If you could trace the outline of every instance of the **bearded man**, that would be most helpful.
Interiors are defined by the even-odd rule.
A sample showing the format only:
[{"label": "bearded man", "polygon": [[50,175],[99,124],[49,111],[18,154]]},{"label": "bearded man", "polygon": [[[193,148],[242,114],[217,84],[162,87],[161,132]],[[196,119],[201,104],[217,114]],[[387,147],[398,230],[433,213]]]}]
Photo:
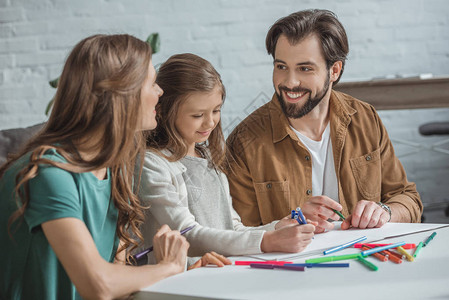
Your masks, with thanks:
[{"label": "bearded man", "polygon": [[396,156],[386,130],[374,108],[366,103],[332,89],[341,78],[349,48],[345,29],[334,14],[327,10],[306,10],[294,13],[277,21],[270,29],[266,38],[266,49],[273,57],[273,83],[275,91],[272,100],[252,113],[236,127],[227,139],[230,167],[227,173],[234,207],[241,217],[244,225],[257,226],[285,217],[292,210],[300,206],[307,219],[318,222],[315,233],[331,230],[334,226],[332,220],[339,220],[338,210],[346,219],[340,227],[345,230],[350,227],[365,228],[381,227],[388,222],[421,222],[422,204],[414,183],[408,181],[403,167]]}]

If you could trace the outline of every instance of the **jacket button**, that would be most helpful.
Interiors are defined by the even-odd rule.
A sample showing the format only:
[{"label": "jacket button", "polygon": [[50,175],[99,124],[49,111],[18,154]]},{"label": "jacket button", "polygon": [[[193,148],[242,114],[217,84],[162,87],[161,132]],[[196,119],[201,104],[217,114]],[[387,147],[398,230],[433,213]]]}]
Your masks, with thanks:
[{"label": "jacket button", "polygon": [[310,160],[310,156],[306,155],[308,156],[305,156],[306,161],[309,161]]},{"label": "jacket button", "polygon": [[272,185],[271,183],[268,183],[266,186],[267,189],[271,189]]},{"label": "jacket button", "polygon": [[309,189],[306,191],[307,195],[311,195],[312,193],[313,192]]},{"label": "jacket button", "polygon": [[369,154],[367,157],[366,155],[366,160],[369,161],[371,160],[371,156]]}]

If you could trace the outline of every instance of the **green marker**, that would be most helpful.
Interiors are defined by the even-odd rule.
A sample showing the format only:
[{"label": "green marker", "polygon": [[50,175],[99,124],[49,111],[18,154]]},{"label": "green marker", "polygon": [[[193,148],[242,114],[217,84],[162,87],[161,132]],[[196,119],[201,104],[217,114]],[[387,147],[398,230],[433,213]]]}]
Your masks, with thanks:
[{"label": "green marker", "polygon": [[339,216],[341,220],[345,220],[345,217],[341,214],[342,213],[334,209],[332,209],[334,213],[335,212],[338,216],[339,214]]},{"label": "green marker", "polygon": [[351,259],[355,259],[362,256],[360,255],[362,254],[358,253],[356,254],[342,255],[336,256],[332,256],[315,258],[309,259],[304,262],[308,263],[318,263],[335,261]]},{"label": "green marker", "polygon": [[421,250],[423,246],[423,242],[420,242],[416,248],[414,253],[413,256],[415,259]]},{"label": "green marker", "polygon": [[369,268],[374,271],[377,271],[378,269],[378,267],[372,263],[365,259],[361,256],[359,256],[358,259],[360,262]]},{"label": "green marker", "polygon": [[433,232],[426,240],[423,244],[423,247],[427,247],[425,246],[435,237],[437,233],[435,232]]}]

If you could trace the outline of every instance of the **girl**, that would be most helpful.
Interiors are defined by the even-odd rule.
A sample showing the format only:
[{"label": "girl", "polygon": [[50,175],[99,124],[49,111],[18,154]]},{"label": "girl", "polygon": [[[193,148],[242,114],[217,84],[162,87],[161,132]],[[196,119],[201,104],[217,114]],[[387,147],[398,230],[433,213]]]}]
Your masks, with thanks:
[{"label": "girl", "polygon": [[[142,153],[145,144],[141,131],[156,128],[155,107],[163,91],[155,82],[156,74],[151,61],[151,50],[148,44],[128,35],[96,35],[83,40],[76,45],[67,59],[59,83],[51,116],[42,131],[30,141],[22,151],[0,168],[0,299],[109,299],[127,295],[166,277],[184,271],[188,244],[178,231],[172,231],[165,225],[154,235],[153,244],[157,265],[138,267],[125,265],[125,249],[137,247],[137,242],[132,236],[141,237],[139,227],[143,219],[142,209],[132,189],[132,170],[138,153]],[[112,264],[115,259],[122,264]]]},{"label": "girl", "polygon": [[170,57],[160,68],[156,81],[165,91],[157,108],[158,125],[147,140],[148,150],[145,155],[140,192],[142,204],[150,207],[145,211],[146,216],[142,231],[144,238],[153,237],[159,225],[167,223],[171,228],[179,229],[197,224],[186,236],[191,245],[188,256],[199,256],[209,251],[216,251],[226,255],[245,255],[266,252],[300,252],[310,243],[314,230],[314,224],[298,226],[295,220],[286,219],[259,227],[245,227],[232,207],[227,179],[223,172],[226,166],[225,153],[225,144],[220,121],[220,114],[225,96],[225,90],[219,75],[209,62],[193,54],[181,54]]}]

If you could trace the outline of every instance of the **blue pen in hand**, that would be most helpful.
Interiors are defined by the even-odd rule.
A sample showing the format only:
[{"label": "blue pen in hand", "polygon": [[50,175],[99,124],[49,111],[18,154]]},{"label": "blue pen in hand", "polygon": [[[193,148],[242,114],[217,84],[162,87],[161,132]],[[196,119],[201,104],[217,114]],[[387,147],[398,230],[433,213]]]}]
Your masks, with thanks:
[{"label": "blue pen in hand", "polygon": [[296,209],[303,224],[307,224],[307,222],[305,216],[304,216],[300,207],[297,207]]},{"label": "blue pen in hand", "polygon": [[[300,226],[301,225],[308,224],[304,215],[300,207],[297,207],[296,210],[292,210],[292,219],[296,219],[296,220]],[[314,239],[314,237],[311,238]]]},{"label": "blue pen in hand", "polygon": [[300,225],[304,224],[301,220],[301,219],[297,211],[296,210],[292,210],[291,215],[291,219],[295,219],[298,223]]}]

